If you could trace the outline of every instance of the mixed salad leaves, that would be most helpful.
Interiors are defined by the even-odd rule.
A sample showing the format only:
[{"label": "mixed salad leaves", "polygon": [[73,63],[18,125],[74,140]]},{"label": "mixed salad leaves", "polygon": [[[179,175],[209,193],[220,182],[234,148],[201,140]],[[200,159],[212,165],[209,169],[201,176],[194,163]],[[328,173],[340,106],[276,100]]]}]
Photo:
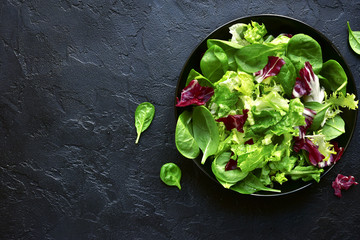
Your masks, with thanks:
[{"label": "mixed salad leaves", "polygon": [[341,65],[335,59],[323,62],[321,45],[314,39],[306,34],[293,35],[286,33],[275,36],[269,35],[264,24],[253,22],[249,24],[238,23],[229,28],[231,40],[207,39],[207,49],[200,62],[200,73],[193,68],[189,73],[186,84],[176,105],[183,110],[177,121],[175,140],[178,151],[187,158],[192,159],[201,156],[201,164],[211,160],[211,168],[217,180],[225,187],[243,194],[250,194],[260,191],[281,192],[276,187],[290,180],[319,181],[325,167],[335,164],[342,156],[343,148],[337,145],[336,138],[345,133],[345,123],[341,116],[344,107],[354,111],[359,106],[354,94],[347,93],[347,76]]}]

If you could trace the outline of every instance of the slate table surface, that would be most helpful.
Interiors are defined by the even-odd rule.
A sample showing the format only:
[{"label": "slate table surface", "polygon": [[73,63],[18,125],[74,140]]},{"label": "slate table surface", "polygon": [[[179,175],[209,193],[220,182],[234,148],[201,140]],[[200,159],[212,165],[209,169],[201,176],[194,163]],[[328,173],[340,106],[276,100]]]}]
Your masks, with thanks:
[{"label": "slate table surface", "polygon": [[[183,158],[176,150],[174,139],[175,120],[174,113],[175,90],[179,74],[187,58],[200,41],[218,27],[236,18],[258,14],[280,14],[298,19],[321,31],[334,43],[348,63],[356,81],[356,87],[360,86],[360,57],[349,48],[346,22],[350,21],[353,30],[360,30],[360,1],[319,0],[315,1],[282,0],[266,1],[261,0],[233,1],[162,1],[158,0],[144,1],[116,0],[95,1],[67,0],[1,0],[0,5],[0,239],[356,239],[360,232],[360,187],[356,186],[343,193],[341,200],[334,196],[331,184],[338,173],[353,175],[360,180],[360,167],[359,128],[357,128],[351,143],[339,164],[317,184],[289,196],[274,198],[264,198],[244,196],[225,190],[215,184],[189,160]],[[153,103],[156,109],[155,118],[148,130],[142,134],[139,144],[135,146],[134,112],[138,104],[145,101]],[[162,164],[174,161],[182,170],[182,190],[164,185],[158,177]]]}]

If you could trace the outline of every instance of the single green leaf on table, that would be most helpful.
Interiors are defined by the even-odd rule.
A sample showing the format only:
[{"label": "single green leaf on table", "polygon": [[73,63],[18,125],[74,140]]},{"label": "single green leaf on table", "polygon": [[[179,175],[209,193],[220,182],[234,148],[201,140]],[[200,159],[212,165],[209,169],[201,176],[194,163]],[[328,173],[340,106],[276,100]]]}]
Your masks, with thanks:
[{"label": "single green leaf on table", "polygon": [[150,125],[153,119],[155,112],[155,108],[151,103],[147,102],[142,102],[144,103],[139,104],[135,112],[135,125],[137,132],[137,137],[135,143],[137,144],[139,140],[141,133],[147,129]]},{"label": "single green leaf on table", "polygon": [[328,93],[329,92],[333,92],[337,91],[346,94],[347,76],[344,70],[340,64],[336,61],[331,59],[324,63],[322,68],[320,72],[321,77],[320,80],[321,85],[324,86]]},{"label": "single green leaf on table", "polygon": [[200,62],[200,67],[203,75],[209,80],[213,83],[219,80],[224,74],[228,69],[228,59],[226,54],[224,50],[220,47],[216,45],[210,47],[205,53]]},{"label": "single green leaf on table", "polygon": [[327,120],[324,126],[321,131],[321,133],[325,135],[325,139],[328,141],[333,139],[339,136],[344,133],[345,133],[345,123],[343,119],[338,115],[333,118]]},{"label": "single green leaf on table", "polygon": [[352,31],[352,28],[351,30],[349,22],[347,22],[349,33],[349,43],[351,47],[356,53],[360,55],[360,31]]},{"label": "single green leaf on table", "polygon": [[322,59],[322,51],[320,46],[318,42],[311,37],[307,35],[303,34],[295,34],[289,41],[287,47],[287,56],[291,61],[294,65],[297,73],[302,69],[307,61],[312,65],[314,73],[317,74],[319,73],[322,67],[323,60]]},{"label": "single green leaf on table", "polygon": [[195,140],[203,153],[201,163],[204,164],[207,158],[212,155],[216,153],[218,148],[219,142],[219,134],[217,124],[214,118],[208,109],[203,106],[196,106],[193,111],[193,131]]},{"label": "single green leaf on table", "polygon": [[177,186],[181,191],[180,179],[181,181],[181,171],[179,167],[176,164],[172,163],[166,163],[161,167],[160,174],[160,178],[166,185],[171,186]]},{"label": "single green leaf on table", "polygon": [[194,138],[193,133],[193,129],[191,119],[192,121],[192,116],[190,112],[186,111],[183,111],[185,112],[181,113],[178,119],[176,127],[175,136],[175,140],[176,146],[179,152],[185,157],[190,159],[194,159],[195,158],[199,155],[200,151],[199,147]]}]

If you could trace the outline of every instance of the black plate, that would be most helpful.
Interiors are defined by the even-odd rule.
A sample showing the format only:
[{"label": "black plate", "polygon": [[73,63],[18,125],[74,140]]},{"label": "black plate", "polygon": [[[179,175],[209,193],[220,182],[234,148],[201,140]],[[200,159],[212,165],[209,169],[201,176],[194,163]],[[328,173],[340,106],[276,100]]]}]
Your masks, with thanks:
[{"label": "black plate", "polygon": [[[229,32],[229,26],[238,23],[244,23],[248,24],[252,21],[265,24],[268,33],[275,37],[282,33],[287,33],[291,34],[304,33],[314,38],[320,45],[322,49],[323,59],[324,62],[330,59],[333,59],[339,62],[346,72],[348,79],[347,92],[355,94],[357,99],[356,85],[352,74],[347,64],[341,54],[327,37],[326,37],[320,32],[308,25],[298,20],[284,16],[274,15],[258,15],[256,16],[250,16],[237,19],[225,24],[214,31],[198,45],[188,59],[183,68],[178,81],[176,92],[176,96],[180,97],[181,91],[185,86],[188,74],[192,68],[200,72],[200,61],[207,48],[206,43],[207,39],[217,39],[228,40],[232,38]],[[346,150],[352,138],[356,123],[357,115],[357,111],[352,111],[344,110],[341,116],[344,120],[346,133],[336,139],[341,147],[342,146],[346,152]],[[290,181],[275,187],[281,189],[281,193],[263,192],[258,192],[251,195],[258,196],[279,196],[295,192],[310,186],[314,182]],[[207,161],[204,166],[200,162],[200,158],[193,160],[199,168],[207,175],[216,182],[218,183],[211,170],[211,161]],[[179,108],[175,108],[176,120],[183,109]],[[323,176],[331,170],[333,166],[332,166],[324,170]]]}]

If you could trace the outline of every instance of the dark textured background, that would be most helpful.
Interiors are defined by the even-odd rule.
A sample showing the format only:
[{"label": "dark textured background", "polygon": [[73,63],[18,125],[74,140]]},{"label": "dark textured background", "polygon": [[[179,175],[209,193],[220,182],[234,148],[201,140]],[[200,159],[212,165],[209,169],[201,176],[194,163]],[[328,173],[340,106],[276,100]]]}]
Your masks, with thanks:
[{"label": "dark textured background", "polygon": [[[192,162],[178,155],[174,142],[174,96],[178,76],[187,58],[198,43],[216,28],[233,19],[254,14],[273,13],[285,15],[299,19],[323,32],[336,46],[346,59],[359,87],[360,69],[360,58],[349,48],[346,21],[350,20],[353,30],[360,30],[360,1],[312,0],[183,1],[140,1],[118,0],[95,1],[67,0],[0,0],[0,239],[269,239],[356,239],[360,232],[360,186],[351,187],[340,200],[334,196],[331,183],[338,173],[353,175],[360,180],[360,166],[359,129],[355,133],[354,138],[342,159],[320,183],[287,197],[271,198],[247,197],[224,190],[209,179]],[[156,107],[155,119],[149,129],[143,133],[139,144],[135,146],[134,110],[142,101],[151,101]],[[175,162],[182,170],[182,190],[165,186],[159,179],[160,167],[167,162]]]}]

